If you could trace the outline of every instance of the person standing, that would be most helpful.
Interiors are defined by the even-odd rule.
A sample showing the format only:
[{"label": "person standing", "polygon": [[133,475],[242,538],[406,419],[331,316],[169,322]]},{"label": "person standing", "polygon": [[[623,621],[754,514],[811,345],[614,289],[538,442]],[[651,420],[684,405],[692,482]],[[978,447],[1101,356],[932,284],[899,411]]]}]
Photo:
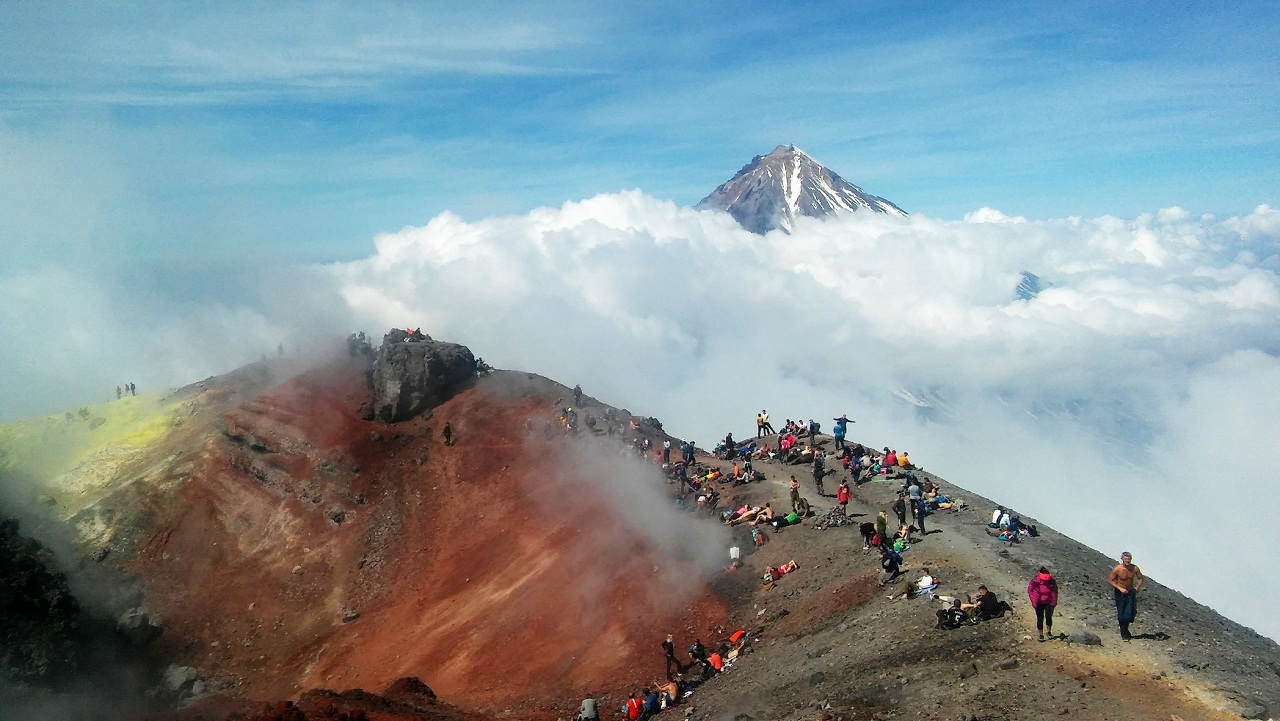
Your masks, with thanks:
[{"label": "person standing", "polygon": [[763,409],[757,416],[756,420],[757,428],[757,439],[764,437],[764,414]]},{"label": "person standing", "polygon": [[1114,597],[1117,613],[1117,619],[1122,639],[1127,641],[1132,638],[1129,627],[1136,617],[1136,593],[1143,585],[1145,580],[1139,567],[1132,563],[1132,554],[1126,551],[1121,554],[1120,563],[1113,568],[1107,580],[1114,590]]},{"label": "person standing", "polygon": [[117,400],[121,399],[122,395],[121,386],[117,385],[115,389],[116,390],[116,394]]},{"label": "person standing", "polygon": [[669,439],[664,439],[663,443],[662,460],[662,464],[664,468],[668,467],[670,465],[671,443]]},{"label": "person standing", "polygon": [[442,430],[442,436],[446,446],[452,446],[452,440],[453,436],[450,424],[446,422]]},{"label": "person standing", "polygon": [[837,502],[841,510],[842,515],[847,515],[847,506],[850,496],[850,489],[846,480],[842,480],[838,486],[836,496]]},{"label": "person standing", "polygon": [[769,420],[769,414],[763,408],[760,414],[761,428],[764,434],[769,435],[775,434],[776,432]]},{"label": "person standing", "polygon": [[799,492],[800,484],[793,474],[789,482],[791,504],[793,511],[798,508],[800,497]]},{"label": "person standing", "polygon": [[815,450],[813,464],[813,476],[819,497],[825,497],[825,493],[823,485],[823,479],[826,473],[824,453],[820,450]]},{"label": "person standing", "polygon": [[1036,575],[1028,583],[1027,592],[1030,603],[1036,614],[1037,630],[1039,635],[1038,640],[1044,642],[1046,633],[1052,639],[1053,614],[1058,598],[1058,587],[1056,581],[1046,568],[1042,566]]},{"label": "person standing", "polygon": [[668,634],[662,644],[666,662],[666,676],[668,680],[674,678],[672,670],[674,666],[676,674],[683,672],[683,666],[677,658],[672,634]]}]

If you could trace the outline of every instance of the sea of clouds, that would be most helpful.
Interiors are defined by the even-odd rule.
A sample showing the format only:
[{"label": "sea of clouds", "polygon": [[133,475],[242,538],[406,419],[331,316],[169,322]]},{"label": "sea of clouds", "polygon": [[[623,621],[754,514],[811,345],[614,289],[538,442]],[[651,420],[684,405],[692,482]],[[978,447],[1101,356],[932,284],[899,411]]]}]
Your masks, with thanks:
[{"label": "sea of clouds", "polygon": [[[615,405],[661,419],[668,431],[708,447],[727,432],[750,436],[758,410],[768,408],[774,420],[849,415],[857,441],[908,450],[924,468],[1057,528],[1112,556],[1129,549],[1149,575],[1276,639],[1280,624],[1268,608],[1280,591],[1280,548],[1269,541],[1280,500],[1280,212],[1263,205],[1242,217],[1214,218],[1171,208],[1130,219],[1110,217],[1030,221],[982,208],[957,221],[860,213],[827,221],[800,219],[792,234],[751,235],[724,213],[695,211],[633,191],[472,222],[446,212],[424,225],[378,236],[372,254],[354,262],[227,272],[240,292],[224,294],[196,269],[158,284],[138,275],[71,272],[57,265],[0,277],[0,332],[12,342],[0,349],[7,414],[108,400],[115,384],[136,378],[140,392],[187,383],[284,348],[294,354],[324,335],[415,326],[437,338],[465,343],[495,366],[540,372]],[[1014,294],[1025,270],[1040,276],[1048,287],[1030,301]]]},{"label": "sea of clouds", "polygon": [[[1263,205],[1247,216],[1219,219],[1170,208],[1132,219],[1110,217],[1031,221],[983,208],[957,221],[860,213],[829,221],[801,219],[792,234],[751,235],[723,213],[701,212],[626,191],[515,216],[469,222],[446,212],[422,226],[377,237],[373,256],[328,267],[346,309],[366,328],[421,326],[435,337],[463,342],[496,366],[538,371],[615,404],[659,417],[669,431],[708,446],[728,432],[751,435],[756,411],[767,407],[774,419],[852,417],[856,441],[909,450],[914,461],[964,487],[1013,506],[1111,555],[1130,549],[1148,574],[1275,638],[1280,625],[1266,609],[1279,591],[1280,548],[1262,541],[1280,510],[1280,212]],[[1015,296],[1024,270],[1050,284],[1031,301]],[[1247,565],[1234,559],[1244,545]]]}]

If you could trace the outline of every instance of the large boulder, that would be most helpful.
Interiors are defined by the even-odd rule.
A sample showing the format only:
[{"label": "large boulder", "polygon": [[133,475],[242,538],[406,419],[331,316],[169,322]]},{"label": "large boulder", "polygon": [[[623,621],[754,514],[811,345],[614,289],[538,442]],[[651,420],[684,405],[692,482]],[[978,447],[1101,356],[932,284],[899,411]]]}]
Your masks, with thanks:
[{"label": "large boulder", "polygon": [[410,419],[425,413],[446,400],[466,382],[475,377],[476,363],[472,353],[466,346],[432,340],[429,336],[420,334],[413,336],[398,328],[386,334],[375,358],[370,379],[372,394],[372,417],[384,423],[394,423]]}]

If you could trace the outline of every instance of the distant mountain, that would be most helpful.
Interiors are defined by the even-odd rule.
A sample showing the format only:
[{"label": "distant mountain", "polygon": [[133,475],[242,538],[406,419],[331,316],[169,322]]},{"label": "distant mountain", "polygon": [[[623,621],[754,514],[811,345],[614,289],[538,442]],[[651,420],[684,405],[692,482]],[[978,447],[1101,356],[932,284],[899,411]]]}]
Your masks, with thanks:
[{"label": "distant mountain", "polygon": [[761,234],[779,228],[790,233],[798,216],[827,217],[848,211],[868,210],[904,217],[906,212],[886,199],[869,194],[823,166],[793,145],[781,145],[765,156],[756,156],[733,177],[699,202],[695,208],[724,210],[730,214],[746,229]]},{"label": "distant mountain", "polygon": [[1052,285],[1038,276],[1028,271],[1022,271],[1019,284],[1015,290],[1015,294],[1018,299],[1028,301],[1034,298],[1043,290]]}]

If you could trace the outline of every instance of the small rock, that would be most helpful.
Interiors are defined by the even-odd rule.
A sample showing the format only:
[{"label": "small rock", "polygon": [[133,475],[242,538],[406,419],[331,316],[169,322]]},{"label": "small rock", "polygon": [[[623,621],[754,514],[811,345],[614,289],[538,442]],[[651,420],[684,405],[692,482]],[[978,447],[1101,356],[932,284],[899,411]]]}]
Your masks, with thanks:
[{"label": "small rock", "polygon": [[1269,716],[1267,708],[1261,704],[1254,703],[1245,707],[1241,710],[1241,717],[1247,719],[1267,719]]},{"label": "small rock", "polygon": [[1080,630],[1072,633],[1067,637],[1068,642],[1078,644],[1093,646],[1100,646],[1102,643],[1099,636],[1089,631]]},{"label": "small rock", "polygon": [[341,619],[343,623],[348,623],[357,619],[360,617],[359,612],[352,609],[347,608],[342,610]]},{"label": "small rock", "polygon": [[810,677],[809,682],[811,686],[815,686],[820,684],[825,681],[825,676],[824,672],[819,671],[814,673]]},{"label": "small rock", "polygon": [[302,573],[302,565],[296,565],[292,568],[291,573],[295,575]]},{"label": "small rock", "polygon": [[96,562],[101,562],[111,553],[111,546],[104,546],[94,553],[92,558]]},{"label": "small rock", "polygon": [[1018,659],[1011,657],[993,665],[992,670],[1010,670],[1018,666]]}]

